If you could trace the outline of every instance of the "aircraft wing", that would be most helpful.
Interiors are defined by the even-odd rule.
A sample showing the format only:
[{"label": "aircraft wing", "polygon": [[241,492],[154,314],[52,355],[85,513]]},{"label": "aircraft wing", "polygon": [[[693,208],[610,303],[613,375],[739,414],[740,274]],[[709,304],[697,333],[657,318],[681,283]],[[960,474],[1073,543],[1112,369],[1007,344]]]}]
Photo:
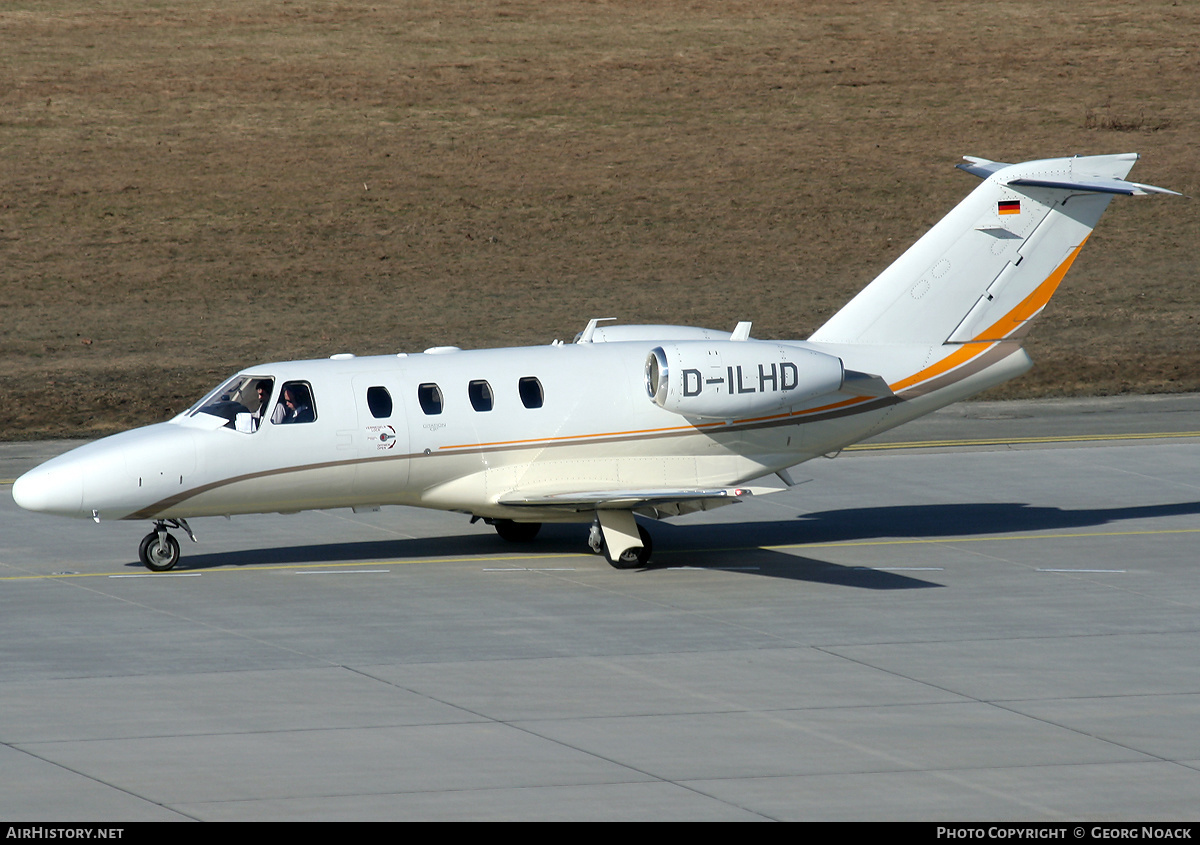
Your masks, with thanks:
[{"label": "aircraft wing", "polygon": [[573,512],[604,510],[642,510],[653,511],[658,515],[678,515],[734,503],[748,496],[777,492],[780,488],[764,487],[743,487],[679,489],[621,489],[571,492],[538,493],[515,490],[501,496],[497,503],[505,506],[543,509],[558,509]]}]

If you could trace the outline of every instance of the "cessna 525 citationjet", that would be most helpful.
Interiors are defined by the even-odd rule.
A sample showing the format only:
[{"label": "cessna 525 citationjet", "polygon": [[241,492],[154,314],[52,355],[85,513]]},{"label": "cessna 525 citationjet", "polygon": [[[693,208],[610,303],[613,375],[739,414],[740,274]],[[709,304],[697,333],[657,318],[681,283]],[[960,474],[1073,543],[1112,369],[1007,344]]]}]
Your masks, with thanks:
[{"label": "cessna 525 citationjet", "polygon": [[666,325],[601,325],[593,319],[571,344],[473,351],[441,346],[421,353],[263,364],[243,370],[173,419],[80,446],[21,476],[12,487],[16,503],[29,510],[80,518],[154,521],[138,552],[152,571],[171,570],[180,557],[172,526],[195,538],[186,520],[192,517],[347,507],[372,510],[386,504],[459,511],[492,524],[505,540],[531,541],[544,521],[592,523],[589,544],[619,569],[645,565],[652,541],[634,514],[659,519],[728,504],[766,489],[753,482],[772,475],[789,484],[788,468],[921,416],[1021,374],[1032,365],[1021,339],[1054,292],[1113,196],[1176,193],[1124,180],[1137,154],[1050,159],[1010,165],[969,156],[959,167],[985,181],[806,341],[757,340],[743,321],[732,332]]}]

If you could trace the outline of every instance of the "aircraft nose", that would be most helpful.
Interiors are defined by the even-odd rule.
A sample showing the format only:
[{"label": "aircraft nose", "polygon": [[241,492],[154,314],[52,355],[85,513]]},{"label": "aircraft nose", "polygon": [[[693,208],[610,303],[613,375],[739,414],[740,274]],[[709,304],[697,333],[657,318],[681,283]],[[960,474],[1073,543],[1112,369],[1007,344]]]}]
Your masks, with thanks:
[{"label": "aircraft nose", "polygon": [[83,475],[69,467],[55,468],[38,467],[22,475],[13,483],[12,492],[15,503],[26,510],[68,516],[77,516],[82,508],[83,490]]}]

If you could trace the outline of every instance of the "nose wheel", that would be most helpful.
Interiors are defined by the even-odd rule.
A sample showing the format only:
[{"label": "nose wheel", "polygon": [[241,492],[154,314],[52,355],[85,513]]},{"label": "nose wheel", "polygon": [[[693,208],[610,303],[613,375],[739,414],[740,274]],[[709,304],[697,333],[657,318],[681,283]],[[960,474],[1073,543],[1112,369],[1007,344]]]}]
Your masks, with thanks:
[{"label": "nose wheel", "polygon": [[[180,559],[180,547],[178,541],[167,530],[167,521],[158,521],[153,530],[142,539],[139,548],[139,559],[146,568],[155,572],[164,572],[173,569]],[[172,526],[184,530],[192,541],[196,542],[195,537],[185,520],[168,520]]]},{"label": "nose wheel", "polygon": [[177,540],[164,529],[160,532],[156,531],[150,533],[143,538],[139,547],[139,557],[142,564],[152,571],[159,572],[168,571],[175,567],[180,557],[180,548]]}]

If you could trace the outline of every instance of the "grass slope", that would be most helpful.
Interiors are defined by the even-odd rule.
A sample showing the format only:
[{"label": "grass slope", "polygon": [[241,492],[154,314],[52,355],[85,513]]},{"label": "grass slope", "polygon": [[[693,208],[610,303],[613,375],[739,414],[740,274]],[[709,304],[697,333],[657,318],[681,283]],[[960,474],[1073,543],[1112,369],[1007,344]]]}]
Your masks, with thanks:
[{"label": "grass slope", "polygon": [[[805,337],[976,185],[951,167],[965,152],[1009,161],[1077,153],[1141,152],[1133,178],[1196,195],[1200,164],[1193,145],[1200,126],[1200,6],[1195,2],[997,0],[986,4],[936,2],[587,2],[567,0],[341,3],[211,0],[202,4],[120,0],[9,0],[0,9],[0,362],[0,438],[95,435],[170,417],[230,372],[256,362],[352,352],[385,353],[437,345],[516,345],[571,338],[591,315],[727,327],[751,318],[757,337]],[[1197,214],[1188,199],[1115,201],[1028,343],[1037,368],[992,397],[1200,390],[1195,298]]]}]

